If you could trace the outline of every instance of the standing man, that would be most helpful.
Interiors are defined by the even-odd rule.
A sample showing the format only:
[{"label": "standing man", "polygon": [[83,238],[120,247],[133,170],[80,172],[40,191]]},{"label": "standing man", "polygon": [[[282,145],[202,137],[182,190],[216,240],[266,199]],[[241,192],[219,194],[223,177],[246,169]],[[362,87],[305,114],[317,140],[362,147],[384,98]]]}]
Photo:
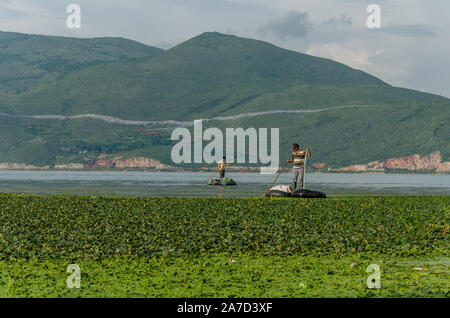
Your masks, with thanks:
[{"label": "standing man", "polygon": [[287,160],[287,163],[293,163],[293,179],[292,190],[295,191],[297,186],[297,180],[300,175],[301,189],[303,189],[304,168],[305,156],[311,157],[311,153],[308,147],[306,150],[300,150],[299,144],[297,143],[292,144],[293,152],[289,160]]},{"label": "standing man", "polygon": [[226,157],[223,157],[222,160],[219,161],[218,166],[217,166],[219,171],[220,179],[221,181],[225,176],[225,168],[230,165],[226,163]]}]

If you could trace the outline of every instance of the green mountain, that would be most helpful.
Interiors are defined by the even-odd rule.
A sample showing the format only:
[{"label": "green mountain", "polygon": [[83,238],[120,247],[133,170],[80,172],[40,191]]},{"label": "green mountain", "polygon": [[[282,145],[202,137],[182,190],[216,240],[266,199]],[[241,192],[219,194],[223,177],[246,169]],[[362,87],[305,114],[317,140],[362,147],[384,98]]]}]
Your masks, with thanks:
[{"label": "green mountain", "polygon": [[[223,35],[218,33],[205,33],[153,58],[119,63],[103,64],[73,72],[45,89],[36,89],[36,94],[26,94],[10,101],[8,112],[42,114],[77,114],[89,112],[132,119],[143,119],[154,120],[196,118],[196,116],[212,116],[236,110],[246,110],[241,105],[246,104],[254,99],[270,92],[274,93],[298,85],[364,85],[387,87],[385,83],[363,72],[354,70],[344,65],[329,60],[281,49],[265,42]],[[268,104],[261,106],[270,110],[277,106]]]},{"label": "green mountain", "polygon": [[13,95],[36,91],[41,88],[51,86],[72,72],[81,70],[87,67],[112,62],[135,60],[141,58],[147,58],[163,52],[161,49],[144,45],[133,41],[120,38],[83,39],[51,36],[31,35],[7,32],[0,32],[0,90],[4,94]]},{"label": "green mountain", "polygon": [[38,165],[73,162],[89,163],[103,154],[119,155],[125,157],[143,156],[157,159],[171,165],[170,151],[174,142],[170,141],[171,125],[143,126],[114,123],[92,118],[58,119],[23,118],[19,115],[63,115],[98,114],[125,120],[145,121],[190,120],[201,118],[225,117],[248,113],[271,111],[324,110],[316,112],[296,113],[275,113],[252,117],[240,117],[206,122],[204,127],[280,127],[281,156],[289,156],[289,144],[296,141],[313,149],[312,162],[324,162],[333,167],[409,155],[415,153],[423,155],[439,149],[446,160],[450,154],[450,100],[440,96],[394,87],[366,73],[333,61],[282,49],[265,42],[217,33],[205,33],[166,51],[123,39],[112,38],[98,39],[77,39],[4,33],[0,34],[0,118],[0,162],[21,162]]}]

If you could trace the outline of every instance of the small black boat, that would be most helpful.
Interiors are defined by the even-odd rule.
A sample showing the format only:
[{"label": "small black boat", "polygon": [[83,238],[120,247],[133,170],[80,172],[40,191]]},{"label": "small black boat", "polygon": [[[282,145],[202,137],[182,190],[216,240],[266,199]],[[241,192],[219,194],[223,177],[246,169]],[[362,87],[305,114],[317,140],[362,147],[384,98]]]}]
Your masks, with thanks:
[{"label": "small black boat", "polygon": [[291,192],[281,191],[276,189],[272,190],[272,189],[266,193],[266,197],[280,197],[301,198],[325,198],[327,197],[325,193],[319,191],[315,191],[303,189],[295,190],[297,191]]}]

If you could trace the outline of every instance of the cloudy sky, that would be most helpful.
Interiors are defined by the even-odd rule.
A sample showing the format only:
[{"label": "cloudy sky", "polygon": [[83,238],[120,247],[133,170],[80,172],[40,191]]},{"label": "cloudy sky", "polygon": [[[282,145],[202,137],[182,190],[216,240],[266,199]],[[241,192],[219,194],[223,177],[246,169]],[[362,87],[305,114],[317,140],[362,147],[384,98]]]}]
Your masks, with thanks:
[{"label": "cloudy sky", "polygon": [[[215,31],[263,40],[285,48],[309,54],[333,59],[374,75],[393,85],[430,92],[450,97],[450,0],[369,0],[215,0],[0,0],[0,30],[39,34],[85,37],[120,36],[158,47],[169,48],[181,42],[206,31]],[[73,3],[81,7],[82,29],[71,30],[66,27],[67,6]],[[381,29],[369,29],[366,22],[369,15],[366,11],[368,5],[374,3],[381,7]]]}]

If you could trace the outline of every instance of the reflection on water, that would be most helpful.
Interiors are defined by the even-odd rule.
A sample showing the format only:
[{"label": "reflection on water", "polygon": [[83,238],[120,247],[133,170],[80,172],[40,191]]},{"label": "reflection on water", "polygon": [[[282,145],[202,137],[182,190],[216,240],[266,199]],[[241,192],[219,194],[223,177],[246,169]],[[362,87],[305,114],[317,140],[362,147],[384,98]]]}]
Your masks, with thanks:
[{"label": "reflection on water", "polygon": [[[39,193],[58,193],[87,195],[132,196],[172,196],[195,197],[201,196],[216,197],[250,197],[261,196],[274,179],[275,175],[262,175],[258,173],[235,173],[231,172],[227,175],[235,180],[238,185],[225,187],[207,185],[208,179],[214,175],[210,173],[197,172],[193,173],[169,172],[103,172],[81,171],[0,171],[0,192]],[[325,192],[332,195],[345,194],[362,194],[366,193],[377,194],[450,194],[450,175],[420,174],[354,174],[350,173],[340,174],[315,173],[307,175],[307,188]],[[276,184],[290,184],[292,176],[288,173],[283,173]]]}]

